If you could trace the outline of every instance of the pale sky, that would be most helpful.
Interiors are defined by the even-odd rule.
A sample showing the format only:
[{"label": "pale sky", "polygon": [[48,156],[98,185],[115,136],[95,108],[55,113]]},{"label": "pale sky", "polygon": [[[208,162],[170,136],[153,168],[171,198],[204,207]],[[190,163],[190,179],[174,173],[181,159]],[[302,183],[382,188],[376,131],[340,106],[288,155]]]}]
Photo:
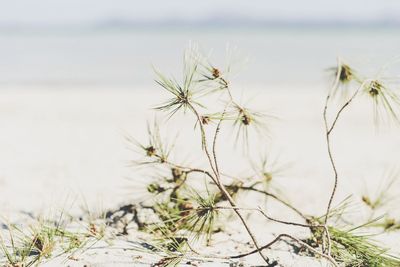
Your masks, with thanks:
[{"label": "pale sky", "polygon": [[181,19],[193,20],[211,17],[238,17],[272,20],[353,20],[373,21],[390,19],[395,20],[400,16],[400,0],[195,0],[72,0],[0,0],[0,23],[21,23],[25,24],[34,23],[65,24],[71,24],[102,21],[117,19],[128,20],[148,20]]}]

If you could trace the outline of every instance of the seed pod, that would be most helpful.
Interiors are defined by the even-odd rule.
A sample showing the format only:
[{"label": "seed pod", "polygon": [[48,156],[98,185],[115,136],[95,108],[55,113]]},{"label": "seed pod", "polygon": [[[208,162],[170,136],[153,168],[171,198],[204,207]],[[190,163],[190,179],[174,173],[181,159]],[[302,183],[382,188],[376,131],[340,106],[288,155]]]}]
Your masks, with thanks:
[{"label": "seed pod", "polygon": [[220,72],[217,68],[213,68],[212,71],[212,76],[216,79],[220,77]]},{"label": "seed pod", "polygon": [[372,203],[369,197],[367,196],[362,196],[362,201],[367,205],[371,207],[372,207]]},{"label": "seed pod", "polygon": [[349,82],[353,77],[353,72],[351,68],[348,65],[342,64],[340,68],[339,80],[344,83],[347,82]]},{"label": "seed pod", "polygon": [[395,220],[393,218],[389,218],[385,220],[384,229],[386,230],[392,227],[396,224]]},{"label": "seed pod", "polygon": [[241,120],[242,123],[247,126],[248,125],[251,123],[251,117],[246,114],[243,114]]},{"label": "seed pod", "polygon": [[209,116],[201,116],[201,121],[203,125],[205,125],[209,124],[210,120]]},{"label": "seed pod", "polygon": [[156,149],[152,146],[148,146],[150,147],[145,148],[146,154],[148,157],[151,157],[155,155],[156,151]]},{"label": "seed pod", "polygon": [[377,96],[381,90],[382,86],[378,81],[372,81],[370,84],[368,93],[373,97]]}]

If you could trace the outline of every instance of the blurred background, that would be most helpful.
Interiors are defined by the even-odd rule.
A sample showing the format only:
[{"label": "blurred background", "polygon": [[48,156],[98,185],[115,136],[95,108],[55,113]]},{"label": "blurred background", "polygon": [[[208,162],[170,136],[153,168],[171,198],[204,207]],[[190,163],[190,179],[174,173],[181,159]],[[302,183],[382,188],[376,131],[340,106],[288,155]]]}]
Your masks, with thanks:
[{"label": "blurred background", "polygon": [[[234,92],[252,97],[256,94],[255,108],[274,110],[282,120],[281,127],[273,125],[274,132],[273,144],[288,159],[299,163],[300,168],[294,172],[302,178],[291,180],[285,189],[306,203],[305,208],[313,211],[318,205],[315,194],[304,196],[296,193],[299,187],[329,188],[330,169],[326,158],[321,115],[324,93],[330,84],[332,71],[338,55],[363,73],[375,75],[379,67],[400,55],[400,2],[396,0],[339,0],[331,1],[309,0],[283,0],[277,1],[263,0],[241,1],[236,0],[202,1],[174,0],[165,1],[107,0],[0,0],[0,210],[29,210],[48,209],[49,203],[59,206],[65,199],[80,199],[98,206],[113,206],[134,196],[128,182],[123,178],[143,178],[127,166],[132,158],[132,151],[128,150],[124,137],[128,134],[146,141],[146,120],[155,116],[150,108],[167,98],[154,82],[153,65],[165,73],[180,77],[183,51],[192,42],[197,43],[203,52],[211,55],[212,60],[218,67],[224,62],[226,46],[237,47],[238,53],[234,60]],[[345,131],[337,144],[346,157],[340,158],[358,180],[344,189],[343,195],[362,187],[359,182],[363,169],[370,174],[370,166],[382,164],[389,159],[397,160],[399,155],[387,156],[399,150],[400,145],[389,142],[369,142],[371,125],[362,123],[370,120],[357,114],[347,120],[347,126],[357,138],[349,138]],[[313,190],[322,197],[327,197],[324,190]],[[193,148],[193,141],[186,148]]]},{"label": "blurred background", "polygon": [[357,65],[381,64],[397,56],[400,43],[400,3],[395,0],[356,0],[320,1],[316,0],[294,1],[289,0],[277,1],[254,0],[250,2],[234,0],[171,1],[101,0],[69,0],[7,1],[1,0],[0,16],[0,88],[16,87],[21,88],[47,87],[55,90],[59,88],[113,88],[136,89],[153,85],[152,64],[174,74],[178,70],[183,49],[188,46],[189,41],[196,42],[206,54],[212,50],[214,57],[223,57],[227,44],[237,47],[248,61],[240,76],[247,85],[257,85],[291,83],[315,84],[323,80],[327,68],[334,66],[336,57],[340,56]]}]

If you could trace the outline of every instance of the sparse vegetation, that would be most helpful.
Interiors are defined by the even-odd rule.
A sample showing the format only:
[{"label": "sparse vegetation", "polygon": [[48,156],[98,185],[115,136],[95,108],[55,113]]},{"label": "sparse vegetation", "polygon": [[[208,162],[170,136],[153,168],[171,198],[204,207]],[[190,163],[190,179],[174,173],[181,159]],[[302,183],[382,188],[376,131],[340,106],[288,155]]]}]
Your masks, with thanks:
[{"label": "sparse vegetation", "polygon": [[51,259],[63,256],[70,257],[76,253],[82,253],[88,248],[104,237],[104,233],[97,230],[100,229],[102,223],[97,223],[92,222],[86,223],[79,222],[79,220],[69,221],[65,219],[63,213],[55,220],[40,218],[32,222],[29,226],[23,225],[19,226],[15,224],[6,224],[6,231],[0,231],[0,254],[2,257],[0,262],[1,266],[12,267],[21,267],[36,266]]},{"label": "sparse vegetation", "polygon": [[[338,210],[331,209],[336,193],[339,175],[333,155],[331,138],[339,120],[349,105],[357,98],[365,93],[373,101],[374,121],[378,124],[385,122],[397,122],[397,117],[399,104],[397,94],[386,86],[377,76],[372,79],[363,77],[348,65],[339,60],[332,89],[328,92],[323,112],[325,125],[328,154],[334,175],[334,185],[327,206],[326,213],[318,218],[305,214],[287,200],[283,188],[272,188],[276,173],[280,171],[275,162],[268,161],[266,157],[258,164],[252,163],[249,167],[255,172],[249,177],[240,177],[240,175],[228,175],[219,166],[219,161],[225,159],[217,157],[218,137],[223,128],[230,124],[235,131],[236,141],[232,145],[244,144],[244,158],[249,157],[249,130],[260,134],[257,141],[262,143],[268,124],[268,119],[273,117],[241,105],[234,99],[227,73],[211,63],[209,59],[202,56],[195,47],[185,53],[184,75],[181,84],[174,78],[167,78],[157,71],[157,83],[172,95],[171,99],[155,108],[165,113],[170,120],[180,112],[192,117],[201,138],[198,152],[202,154],[207,161],[207,166],[190,166],[175,162],[171,158],[173,146],[164,145],[157,122],[149,132],[149,141],[146,145],[130,139],[135,146],[142,150],[140,158],[135,161],[135,165],[169,170],[170,174],[146,185],[148,192],[153,195],[151,202],[136,208],[149,209],[156,215],[156,221],[140,222],[141,229],[152,233],[156,238],[164,240],[168,244],[174,244],[175,257],[182,257],[186,253],[196,253],[192,248],[196,241],[204,239],[206,245],[212,245],[212,235],[225,229],[218,223],[223,216],[231,216],[223,213],[235,213],[256,249],[251,252],[232,257],[240,258],[257,252],[269,266],[277,265],[276,261],[270,259],[264,251],[280,240],[287,240],[316,256],[326,258],[333,266],[395,266],[400,263],[398,258],[386,254],[387,250],[370,241],[369,236],[356,234],[354,229],[364,229],[383,220],[372,220],[357,227],[348,222],[337,225],[338,218],[331,224],[329,218],[343,216],[345,205]],[[246,218],[249,213],[261,214],[265,219],[282,224],[310,229],[311,239],[303,240],[285,233],[278,233],[278,237],[264,247],[258,243],[257,236],[263,234],[253,231]],[[278,202],[296,214],[302,222],[274,218],[268,215],[268,211],[259,207],[243,206],[235,199],[244,193],[261,195]],[[365,196],[361,200],[372,208],[384,203],[384,194],[373,202]],[[193,187],[190,180],[206,179],[203,187]],[[206,106],[216,97],[223,100],[220,106]],[[383,228],[390,229],[395,225],[387,220]],[[165,255],[170,260],[172,255]],[[186,247],[183,251],[177,248]]]},{"label": "sparse vegetation", "polygon": [[[169,95],[170,99],[156,106],[157,113],[164,113],[167,123],[180,113],[191,118],[194,129],[198,134],[198,144],[192,144],[189,152],[203,159],[191,164],[174,161],[175,143],[168,142],[163,137],[157,120],[147,126],[148,142],[141,142],[131,137],[126,138],[137,153],[137,158],[131,162],[133,166],[145,168],[155,173],[154,179],[141,179],[148,198],[143,201],[128,204],[109,211],[99,218],[88,215],[84,221],[74,220],[79,225],[78,230],[70,230],[61,219],[57,221],[40,220],[28,230],[10,224],[0,235],[1,252],[4,257],[0,264],[9,267],[37,265],[50,258],[84,251],[106,235],[106,223],[121,235],[128,235],[131,230],[147,232],[153,240],[146,243],[149,251],[163,257],[152,266],[175,266],[188,257],[194,255],[200,258],[220,258],[230,260],[240,259],[258,253],[261,260],[269,266],[278,266],[277,260],[270,257],[267,250],[284,240],[295,253],[323,259],[332,266],[380,266],[389,267],[400,266],[400,259],[374,241],[370,229],[381,228],[384,232],[400,230],[400,222],[384,212],[384,216],[376,217],[375,213],[380,212],[390,201],[387,192],[397,179],[396,174],[373,196],[364,193],[358,200],[371,210],[367,220],[360,223],[345,219],[351,200],[350,196],[334,207],[340,172],[335,161],[332,138],[342,116],[355,99],[365,96],[373,103],[373,120],[378,126],[382,123],[398,123],[399,97],[380,77],[366,78],[340,59],[334,71],[334,82],[332,88],[328,91],[323,111],[323,118],[328,159],[333,173],[333,184],[328,199],[317,199],[326,202],[326,209],[318,214],[306,214],[292,202],[276,180],[288,165],[269,155],[262,155],[260,161],[250,161],[252,151],[249,143],[255,138],[258,143],[268,142],[269,123],[275,116],[254,110],[236,100],[232,91],[229,76],[230,67],[217,67],[200,53],[196,47],[192,47],[185,52],[182,82],[156,71],[156,81]],[[237,251],[237,255],[210,255],[202,253],[201,247],[213,246],[214,236],[223,231],[231,224],[239,222],[250,241],[247,245],[248,251]],[[220,167],[224,158],[219,157],[220,134],[227,126],[234,134],[234,140],[224,141],[225,146],[231,144],[248,163],[249,175],[228,174],[229,170]],[[264,220],[288,227],[298,227],[307,231],[307,238],[286,233],[274,233],[275,237],[265,244],[259,242],[259,237],[265,233],[255,229],[250,221],[255,214]],[[267,208],[242,199],[258,199],[274,202],[291,214],[291,219],[273,217]],[[304,194],[313,195],[304,188]],[[208,103],[220,103],[215,106]]]}]

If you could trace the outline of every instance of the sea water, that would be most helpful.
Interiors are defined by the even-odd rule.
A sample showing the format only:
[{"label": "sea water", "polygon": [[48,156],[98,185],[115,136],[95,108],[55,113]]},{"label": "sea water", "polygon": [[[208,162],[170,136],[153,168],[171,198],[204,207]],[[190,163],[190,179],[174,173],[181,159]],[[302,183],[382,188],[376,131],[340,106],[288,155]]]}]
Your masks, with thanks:
[{"label": "sea water", "polygon": [[287,85],[293,89],[325,82],[330,68],[335,66],[337,57],[341,57],[346,61],[368,75],[376,75],[382,65],[393,61],[400,53],[400,29],[379,27],[370,28],[320,27],[295,27],[239,28],[173,28],[128,29],[50,30],[0,31],[0,88],[48,88],[56,90],[60,88],[72,89],[77,88],[128,89],[133,90],[154,87],[154,67],[179,79],[181,72],[183,50],[188,47],[190,42],[197,43],[203,53],[210,56],[210,62],[223,69],[226,47],[236,47],[236,54],[230,62],[233,66],[233,78],[238,80],[243,88],[258,86],[270,88],[281,85]]}]

